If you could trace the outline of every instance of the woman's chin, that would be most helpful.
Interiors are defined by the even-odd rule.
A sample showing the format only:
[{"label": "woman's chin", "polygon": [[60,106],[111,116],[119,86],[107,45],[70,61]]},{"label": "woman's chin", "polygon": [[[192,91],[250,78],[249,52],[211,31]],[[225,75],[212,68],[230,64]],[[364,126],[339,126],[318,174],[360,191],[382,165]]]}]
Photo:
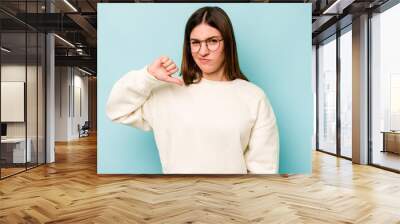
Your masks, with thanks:
[{"label": "woman's chin", "polygon": [[204,66],[201,66],[200,69],[201,69],[203,73],[212,73],[216,70],[212,67]]}]

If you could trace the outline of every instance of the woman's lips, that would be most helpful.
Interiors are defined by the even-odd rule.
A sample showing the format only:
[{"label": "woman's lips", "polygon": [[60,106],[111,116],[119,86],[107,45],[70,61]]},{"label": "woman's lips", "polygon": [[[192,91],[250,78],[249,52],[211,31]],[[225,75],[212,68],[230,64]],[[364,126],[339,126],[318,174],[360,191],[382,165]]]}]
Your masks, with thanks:
[{"label": "woman's lips", "polygon": [[205,64],[211,61],[210,59],[201,59],[200,57],[199,61],[204,64]]}]

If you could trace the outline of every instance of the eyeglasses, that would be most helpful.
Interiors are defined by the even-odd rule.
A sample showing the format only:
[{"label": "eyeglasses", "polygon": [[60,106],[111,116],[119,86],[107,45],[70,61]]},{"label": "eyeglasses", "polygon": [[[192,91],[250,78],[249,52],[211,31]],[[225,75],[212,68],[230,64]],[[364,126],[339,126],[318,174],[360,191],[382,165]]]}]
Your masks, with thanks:
[{"label": "eyeglasses", "polygon": [[190,41],[190,44],[191,50],[193,53],[197,53],[200,51],[202,42],[205,42],[206,44],[207,49],[210,51],[215,51],[219,48],[220,44],[220,41],[223,41],[223,38],[219,39],[215,37],[213,37],[205,40],[199,41],[201,40],[196,40],[194,39]]}]

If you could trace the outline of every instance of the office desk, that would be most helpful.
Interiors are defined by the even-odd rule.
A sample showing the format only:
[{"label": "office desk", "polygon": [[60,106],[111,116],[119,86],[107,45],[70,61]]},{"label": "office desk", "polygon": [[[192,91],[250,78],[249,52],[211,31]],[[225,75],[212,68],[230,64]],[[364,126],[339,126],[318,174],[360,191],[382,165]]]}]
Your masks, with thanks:
[{"label": "office desk", "polygon": [[2,158],[6,160],[6,162],[13,163],[26,163],[25,159],[27,158],[27,162],[31,162],[31,148],[32,142],[30,138],[27,138],[27,143],[26,152],[25,149],[25,138],[8,138],[4,139],[1,139],[1,154]]},{"label": "office desk", "polygon": [[392,132],[394,131],[384,131],[380,133],[383,133],[383,148],[382,152],[390,152],[400,154],[400,131]]}]

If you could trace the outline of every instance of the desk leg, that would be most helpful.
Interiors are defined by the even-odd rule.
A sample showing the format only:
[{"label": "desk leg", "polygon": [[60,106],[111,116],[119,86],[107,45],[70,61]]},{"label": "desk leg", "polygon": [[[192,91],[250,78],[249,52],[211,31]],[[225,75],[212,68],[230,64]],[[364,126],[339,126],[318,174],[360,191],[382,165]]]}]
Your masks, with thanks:
[{"label": "desk leg", "polygon": [[385,133],[381,133],[383,134],[383,150],[380,152],[386,152],[386,149],[385,151],[386,147],[386,137]]}]

